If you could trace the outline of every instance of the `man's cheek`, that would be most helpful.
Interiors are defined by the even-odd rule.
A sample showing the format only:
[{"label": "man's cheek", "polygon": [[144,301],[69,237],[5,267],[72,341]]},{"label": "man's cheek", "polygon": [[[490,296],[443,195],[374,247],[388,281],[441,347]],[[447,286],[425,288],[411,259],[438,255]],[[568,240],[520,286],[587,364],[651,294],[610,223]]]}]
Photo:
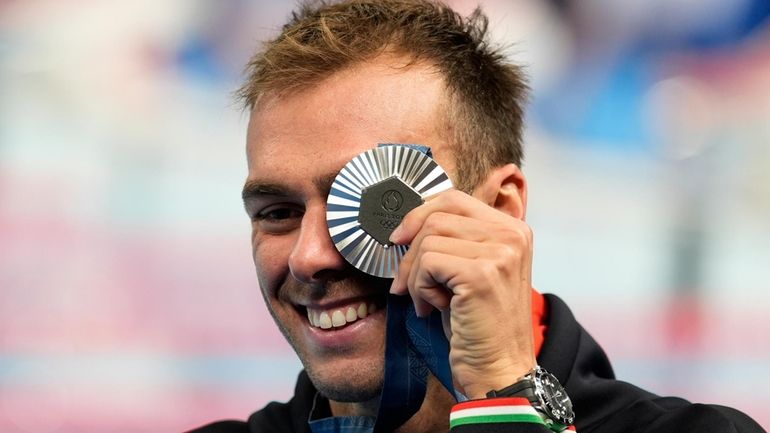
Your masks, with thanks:
[{"label": "man's cheek", "polygon": [[275,283],[276,279],[274,275],[270,272],[270,268],[261,260],[257,254],[255,254],[254,259],[258,282],[261,290],[265,296],[267,298],[274,295],[276,290]]},{"label": "man's cheek", "polygon": [[253,244],[253,257],[259,282],[263,291],[268,290],[275,291],[280,282],[285,279],[289,272],[288,264],[289,246],[285,239],[270,239]]}]

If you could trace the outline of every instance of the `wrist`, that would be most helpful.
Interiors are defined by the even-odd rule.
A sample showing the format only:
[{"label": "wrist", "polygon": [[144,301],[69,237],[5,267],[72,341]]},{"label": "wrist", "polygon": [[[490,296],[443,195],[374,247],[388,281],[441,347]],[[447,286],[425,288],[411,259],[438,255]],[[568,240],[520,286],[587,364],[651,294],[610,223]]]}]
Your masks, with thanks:
[{"label": "wrist", "polygon": [[463,394],[470,399],[485,399],[490,391],[501,389],[519,381],[523,377],[534,369],[536,365],[533,359],[532,363],[510,365],[505,368],[495,369],[494,370],[488,369],[480,374],[475,375],[475,380],[468,381],[468,383],[463,385]]},{"label": "wrist", "polygon": [[490,391],[486,396],[492,400],[506,400],[510,398],[525,398],[543,417],[544,422],[553,430],[560,431],[574,422],[574,413],[571,401],[564,388],[556,377],[540,366],[536,366],[527,374],[516,382],[504,388]]}]

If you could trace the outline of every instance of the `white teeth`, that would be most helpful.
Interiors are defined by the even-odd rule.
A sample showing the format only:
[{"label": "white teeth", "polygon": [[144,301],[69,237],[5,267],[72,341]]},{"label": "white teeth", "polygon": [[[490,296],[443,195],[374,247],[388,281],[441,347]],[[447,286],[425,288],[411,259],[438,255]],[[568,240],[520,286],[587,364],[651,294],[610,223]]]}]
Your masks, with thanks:
[{"label": "white teeth", "polygon": [[308,320],[311,326],[322,329],[326,329],[342,327],[357,320],[366,318],[369,315],[374,313],[377,309],[376,305],[372,303],[368,305],[363,301],[356,306],[351,306],[323,311],[309,308],[307,310]]},{"label": "white teeth", "polygon": [[337,327],[339,327],[345,325],[346,323],[345,315],[339,310],[335,310],[332,315],[332,326]]},{"label": "white teeth", "polygon": [[327,312],[321,312],[319,318],[319,326],[323,329],[328,329],[332,327],[332,321]]},{"label": "white teeth", "polygon": [[320,327],[320,320],[319,313],[317,310],[313,310],[312,317],[313,315],[313,318],[311,324],[316,327]]},{"label": "white teeth", "polygon": [[346,322],[352,322],[356,320],[358,318],[356,310],[352,307],[348,307],[346,312],[345,314],[345,318]]}]

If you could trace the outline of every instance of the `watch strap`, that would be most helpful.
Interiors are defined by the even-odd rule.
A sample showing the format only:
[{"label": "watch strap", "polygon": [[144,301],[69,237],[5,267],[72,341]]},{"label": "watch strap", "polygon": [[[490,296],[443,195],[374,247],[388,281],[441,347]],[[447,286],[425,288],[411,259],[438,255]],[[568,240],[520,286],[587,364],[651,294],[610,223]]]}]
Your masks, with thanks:
[{"label": "watch strap", "polygon": [[487,398],[512,397],[521,397],[526,398],[531,402],[536,402],[537,397],[535,393],[535,386],[533,381],[526,376],[523,378],[511,385],[502,389],[489,391],[486,395]]}]

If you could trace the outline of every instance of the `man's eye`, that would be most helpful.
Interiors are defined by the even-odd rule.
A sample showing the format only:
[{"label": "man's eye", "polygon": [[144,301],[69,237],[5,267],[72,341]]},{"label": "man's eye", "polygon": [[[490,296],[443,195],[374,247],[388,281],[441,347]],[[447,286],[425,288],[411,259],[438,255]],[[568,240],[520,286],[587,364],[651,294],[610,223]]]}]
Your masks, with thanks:
[{"label": "man's eye", "polygon": [[294,207],[280,206],[271,206],[260,211],[255,215],[254,220],[259,226],[260,229],[267,232],[272,232],[276,233],[289,231],[299,226],[303,214],[302,210]]},{"label": "man's eye", "polygon": [[301,217],[301,213],[294,209],[286,208],[274,208],[261,211],[257,215],[257,219],[262,220],[282,220],[292,218]]}]

